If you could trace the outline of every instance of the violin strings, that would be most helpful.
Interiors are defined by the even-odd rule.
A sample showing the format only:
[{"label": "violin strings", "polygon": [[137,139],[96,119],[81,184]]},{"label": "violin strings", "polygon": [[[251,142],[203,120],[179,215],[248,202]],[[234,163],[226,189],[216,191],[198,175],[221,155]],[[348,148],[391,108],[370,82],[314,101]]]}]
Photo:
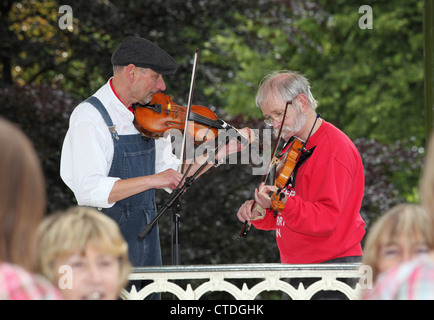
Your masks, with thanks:
[{"label": "violin strings", "polygon": [[[201,124],[216,128],[220,128],[220,127],[215,125],[215,119],[210,119],[205,116],[192,112],[190,114],[190,118],[189,120],[197,122]],[[172,106],[172,108],[168,109],[170,108],[163,109],[163,113],[169,111],[169,113],[174,112],[178,112],[182,115],[186,113],[186,112],[182,107],[176,106]]]},{"label": "violin strings", "polygon": [[[213,128],[221,129],[221,126],[219,126],[215,125],[215,124],[218,119],[217,120],[211,119],[196,113],[192,112],[190,114],[190,121],[198,122],[198,123],[209,126],[209,128]],[[187,113],[186,108],[186,107],[175,105],[173,105],[170,109],[168,108],[162,110],[165,112],[169,111],[169,113],[173,111],[175,112],[175,111],[183,115]],[[255,142],[259,144],[260,144],[259,137],[255,135]]]}]

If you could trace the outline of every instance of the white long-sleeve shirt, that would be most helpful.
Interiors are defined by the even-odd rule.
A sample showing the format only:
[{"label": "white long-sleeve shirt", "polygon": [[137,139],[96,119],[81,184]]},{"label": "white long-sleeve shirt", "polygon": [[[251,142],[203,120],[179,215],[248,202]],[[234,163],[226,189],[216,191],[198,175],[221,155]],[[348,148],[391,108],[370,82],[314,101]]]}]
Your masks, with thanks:
[{"label": "white long-sleeve shirt", "polygon": [[[99,111],[92,105],[86,102],[78,105],[71,114],[68,130],[63,143],[60,166],[60,175],[64,182],[74,193],[79,205],[83,205],[102,208],[111,208],[115,203],[109,203],[108,198],[115,182],[121,178],[117,177],[108,177],[113,158],[114,150],[113,140],[108,128]],[[125,107],[112,90],[110,80],[94,94],[103,104],[107,110],[119,135],[139,134],[133,123],[134,115]],[[155,140],[156,151],[155,168],[156,173],[161,172],[170,168],[177,170],[179,161],[172,152],[171,139],[168,137]]]}]

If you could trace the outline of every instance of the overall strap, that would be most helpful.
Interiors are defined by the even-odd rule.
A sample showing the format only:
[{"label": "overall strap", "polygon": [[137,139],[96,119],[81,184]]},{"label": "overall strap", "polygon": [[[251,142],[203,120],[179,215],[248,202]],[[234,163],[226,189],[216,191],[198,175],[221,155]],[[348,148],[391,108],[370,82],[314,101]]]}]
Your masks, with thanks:
[{"label": "overall strap", "polygon": [[117,141],[120,139],[116,130],[116,126],[113,123],[111,118],[106,109],[102,103],[97,97],[93,96],[92,96],[87,99],[83,102],[87,102],[93,105],[101,114],[113,138]]}]

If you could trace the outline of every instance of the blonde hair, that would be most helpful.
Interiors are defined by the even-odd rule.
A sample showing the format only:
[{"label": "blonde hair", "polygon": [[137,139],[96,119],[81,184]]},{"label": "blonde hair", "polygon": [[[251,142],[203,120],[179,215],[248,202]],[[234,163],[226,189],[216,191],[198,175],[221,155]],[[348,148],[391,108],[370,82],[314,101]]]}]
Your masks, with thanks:
[{"label": "blonde hair", "polygon": [[128,258],[128,246],[122,235],[116,223],[109,217],[94,208],[77,206],[69,209],[67,211],[53,214],[46,217],[39,227],[39,248],[38,271],[52,282],[55,283],[56,275],[55,265],[58,260],[78,252],[81,253],[85,252],[87,247],[90,246],[99,251],[110,254],[119,258],[120,264],[119,290],[127,284],[128,280],[128,276],[131,271],[131,265]]},{"label": "blonde hair", "polygon": [[31,142],[22,130],[6,119],[0,118],[0,146],[1,150],[0,157],[0,262],[7,262],[19,265],[30,271],[34,271],[35,259],[35,242],[36,230],[45,213],[46,207],[46,199],[45,182],[40,161]]},{"label": "blonde hair", "polygon": [[363,264],[368,265],[372,268],[374,282],[378,274],[377,262],[379,255],[379,251],[381,247],[383,239],[387,239],[391,242],[398,242],[401,235],[410,241],[421,240],[425,242],[430,249],[434,249],[434,242],[430,224],[428,223],[430,220],[427,211],[419,205],[413,204],[401,204],[392,208],[378,219],[371,228],[367,236],[364,248],[364,255]]}]

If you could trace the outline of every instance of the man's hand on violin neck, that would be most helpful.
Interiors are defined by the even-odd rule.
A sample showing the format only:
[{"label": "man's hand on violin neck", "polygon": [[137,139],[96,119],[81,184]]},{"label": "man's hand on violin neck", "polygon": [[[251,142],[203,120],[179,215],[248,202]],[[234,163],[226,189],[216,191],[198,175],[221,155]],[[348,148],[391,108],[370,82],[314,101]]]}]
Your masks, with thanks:
[{"label": "man's hand on violin neck", "polygon": [[253,130],[247,127],[243,127],[245,128],[238,130],[240,134],[241,134],[248,140],[249,144],[250,144],[256,140],[255,134]]},{"label": "man's hand on violin neck", "polygon": [[263,208],[270,208],[271,206],[271,201],[270,194],[271,192],[275,192],[278,190],[277,186],[272,186],[266,185],[262,182],[258,189],[257,187],[254,194],[255,196],[255,201]]},{"label": "man's hand on violin neck", "polygon": [[[249,146],[248,145],[244,145],[240,142],[234,137],[235,138],[230,139],[228,143],[225,148],[221,148],[218,153],[217,156],[217,160],[223,159],[224,158],[228,155],[234,153],[239,152],[247,148]],[[249,144],[250,144],[255,141],[255,134],[250,128],[246,127],[237,131],[248,141]]]}]

